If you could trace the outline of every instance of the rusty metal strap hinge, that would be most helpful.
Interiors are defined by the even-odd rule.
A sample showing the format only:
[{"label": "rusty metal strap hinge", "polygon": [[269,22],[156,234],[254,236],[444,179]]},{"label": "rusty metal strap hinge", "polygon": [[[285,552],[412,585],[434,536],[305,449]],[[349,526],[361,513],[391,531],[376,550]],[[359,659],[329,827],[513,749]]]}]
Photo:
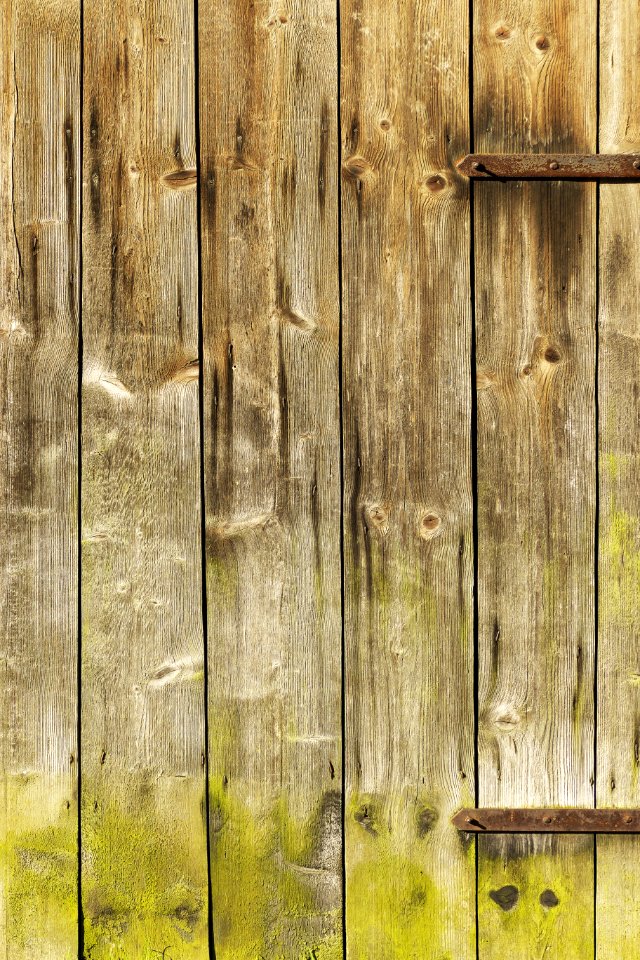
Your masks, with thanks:
[{"label": "rusty metal strap hinge", "polygon": [[461,831],[481,833],[640,833],[640,809],[550,808],[476,808],[460,810],[454,817],[452,823]]},{"label": "rusty metal strap hinge", "polygon": [[640,181],[640,154],[553,155],[549,154],[469,154],[457,163],[457,170],[473,180],[569,180],[592,181]]}]

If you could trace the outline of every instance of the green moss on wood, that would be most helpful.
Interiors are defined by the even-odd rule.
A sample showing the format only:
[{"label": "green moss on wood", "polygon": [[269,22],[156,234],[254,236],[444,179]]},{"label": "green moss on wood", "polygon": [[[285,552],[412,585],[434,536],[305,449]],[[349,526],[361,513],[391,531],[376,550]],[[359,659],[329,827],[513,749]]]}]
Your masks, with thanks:
[{"label": "green moss on wood", "polygon": [[129,799],[129,803],[97,799],[88,785],[83,792],[83,906],[86,950],[92,960],[156,960],[166,948],[165,960],[204,960],[208,957],[207,906],[206,835],[203,818],[204,798],[200,785],[189,784],[168,797],[158,790],[127,789],[123,783],[121,795]]},{"label": "green moss on wood", "polygon": [[438,805],[408,797],[392,805],[371,794],[351,797],[346,818],[347,862],[346,917],[349,960],[458,960],[475,957],[474,846],[467,836],[458,834],[449,822],[449,816],[439,811]]},{"label": "green moss on wood", "polygon": [[341,959],[339,849],[339,794],[327,793],[312,817],[302,823],[290,815],[283,799],[256,813],[221,779],[212,785],[210,802],[212,869],[216,954],[219,960],[335,960]]},{"label": "green moss on wood", "polygon": [[601,591],[602,615],[613,622],[623,626],[630,626],[640,620],[640,521],[638,517],[616,508],[613,499],[606,518],[606,531],[601,543],[605,562],[603,566],[604,583]]},{"label": "green moss on wood", "polygon": [[77,813],[67,777],[28,776],[24,777],[7,777],[4,782],[3,813],[0,832],[0,875],[2,879],[6,931],[5,935],[7,954],[13,958],[51,957],[57,960],[77,960],[78,918],[77,890],[78,868],[77,837]]},{"label": "green moss on wood", "polygon": [[589,837],[543,837],[480,837],[478,843],[479,872],[478,903],[480,957],[484,960],[539,960],[590,960],[593,956],[593,839]]}]

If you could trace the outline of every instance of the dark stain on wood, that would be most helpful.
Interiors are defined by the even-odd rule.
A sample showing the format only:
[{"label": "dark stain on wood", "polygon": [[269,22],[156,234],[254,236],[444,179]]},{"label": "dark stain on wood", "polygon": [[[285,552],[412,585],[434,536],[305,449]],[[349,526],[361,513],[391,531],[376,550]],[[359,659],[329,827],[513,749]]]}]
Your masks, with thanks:
[{"label": "dark stain on wood", "polygon": [[496,890],[491,890],[489,896],[503,911],[507,912],[513,909],[517,904],[519,897],[519,890],[513,885],[506,885]]},{"label": "dark stain on wood", "polygon": [[351,540],[351,551],[353,559],[353,569],[357,576],[360,568],[359,545],[360,495],[361,495],[362,481],[361,449],[359,428],[356,422],[353,427],[354,447],[354,467],[353,486],[351,494],[349,509],[349,517]]},{"label": "dark stain on wood", "polygon": [[282,501],[287,502],[290,483],[289,421],[289,404],[287,374],[284,351],[282,324],[278,329],[278,389],[280,422],[279,429],[279,451],[284,487]]},{"label": "dark stain on wood", "polygon": [[437,812],[433,809],[429,807],[425,807],[418,811],[416,818],[416,825],[418,836],[423,839],[431,830],[437,821],[438,817]]},{"label": "dark stain on wood", "polygon": [[540,894],[539,901],[542,906],[548,909],[558,906],[559,900],[555,893],[550,889],[546,889]]},{"label": "dark stain on wood", "polygon": [[314,562],[316,574],[319,584],[322,585],[322,542],[320,516],[319,494],[318,485],[318,470],[317,453],[313,470],[313,476],[310,488],[310,513],[311,517],[314,546]]},{"label": "dark stain on wood", "polygon": [[317,180],[318,184],[318,198],[320,213],[324,215],[326,199],[328,164],[329,138],[330,130],[329,105],[327,101],[323,99],[321,110],[320,127],[319,150],[318,176]]},{"label": "dark stain on wood", "polygon": [[92,101],[90,110],[89,147],[93,159],[90,168],[90,207],[95,225],[99,227],[101,218],[101,193],[100,189],[101,169],[101,162],[98,153],[99,147],[100,125],[97,103]]}]

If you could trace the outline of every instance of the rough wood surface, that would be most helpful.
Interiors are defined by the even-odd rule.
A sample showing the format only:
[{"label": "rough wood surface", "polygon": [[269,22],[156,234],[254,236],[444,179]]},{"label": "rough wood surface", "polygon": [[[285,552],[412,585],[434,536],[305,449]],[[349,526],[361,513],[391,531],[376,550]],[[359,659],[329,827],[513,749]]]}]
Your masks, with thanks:
[{"label": "rough wood surface", "polygon": [[[477,183],[475,190],[475,233],[478,419],[479,803],[484,806],[587,806],[593,803],[594,538],[595,510],[595,184],[559,183]],[[482,152],[531,152],[592,153],[595,149],[595,52],[596,6],[594,0],[503,2],[485,0],[474,4],[474,148]],[[479,916],[480,958],[549,958],[580,960],[593,956],[593,839],[548,837],[479,838]]]},{"label": "rough wood surface", "polygon": [[[639,485],[640,449],[640,321],[637,307],[640,297],[640,258],[637,251],[640,192],[631,186],[601,186],[600,200],[599,477],[600,481],[599,576],[598,721],[596,799],[598,806],[615,807],[640,804],[640,524]],[[640,47],[640,6],[636,0],[606,0],[601,4],[600,149],[620,153],[640,149],[636,72]],[[599,958],[620,957],[636,960],[640,955],[640,838],[597,838],[597,941]]]},{"label": "rough wood surface", "polygon": [[474,844],[456,832],[449,820],[473,795],[473,749],[472,510],[470,468],[470,384],[469,204],[467,182],[456,173],[454,163],[468,148],[468,44],[467,3],[342,1],[342,30],[344,432],[346,763],[346,893],[347,949],[350,960],[474,957]]},{"label": "rough wood surface", "polygon": [[201,609],[200,487],[197,367],[197,246],[193,4],[188,0],[84,0],[83,338],[82,439],[82,897],[85,951],[92,960],[106,958],[208,958],[204,752],[204,654]]},{"label": "rough wood surface", "polygon": [[339,334],[337,187],[337,26],[334,0],[294,0],[285,4],[235,0],[224,5],[200,4],[204,377],[207,583],[209,639],[210,804],[214,935],[218,960],[333,958],[341,957],[341,684]]},{"label": "rough wood surface", "polygon": [[77,677],[77,411],[79,180],[77,163],[79,135],[80,4],[73,0],[44,5],[28,0],[9,0],[3,6],[0,36],[0,210],[2,229],[0,288],[0,574],[1,669],[0,692],[0,953],[1,960],[71,960],[77,956]]}]

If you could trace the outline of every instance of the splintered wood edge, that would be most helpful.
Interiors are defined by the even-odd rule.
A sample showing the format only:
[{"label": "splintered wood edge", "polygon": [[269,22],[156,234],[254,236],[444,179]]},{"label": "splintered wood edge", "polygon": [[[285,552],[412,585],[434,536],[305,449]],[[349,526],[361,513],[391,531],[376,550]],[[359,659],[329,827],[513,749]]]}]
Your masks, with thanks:
[{"label": "splintered wood edge", "polygon": [[640,833],[640,809],[548,808],[471,808],[460,810],[453,818],[452,823],[461,831],[480,833]]},{"label": "splintered wood edge", "polygon": [[495,180],[524,179],[539,180],[630,181],[640,180],[640,154],[593,154],[587,155],[567,154],[468,154],[455,165],[458,171],[469,178],[481,180]]}]

